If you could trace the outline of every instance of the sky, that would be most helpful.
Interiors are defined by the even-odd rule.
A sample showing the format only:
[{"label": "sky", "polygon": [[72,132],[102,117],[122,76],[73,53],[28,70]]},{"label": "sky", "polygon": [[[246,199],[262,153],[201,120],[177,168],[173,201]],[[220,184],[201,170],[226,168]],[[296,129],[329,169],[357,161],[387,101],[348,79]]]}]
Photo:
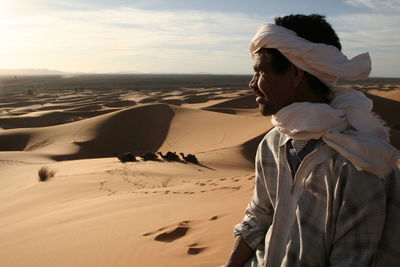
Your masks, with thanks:
[{"label": "sky", "polygon": [[48,69],[70,72],[89,72],[104,73],[113,72],[246,74],[252,74],[252,62],[249,52],[249,42],[254,35],[258,26],[263,23],[271,23],[275,17],[291,14],[309,14],[316,13],[324,15],[336,31],[341,41],[344,54],[351,58],[363,52],[369,52],[372,59],[372,77],[400,77],[400,0],[229,0],[67,0],[0,0],[0,69],[19,69],[23,68]]}]

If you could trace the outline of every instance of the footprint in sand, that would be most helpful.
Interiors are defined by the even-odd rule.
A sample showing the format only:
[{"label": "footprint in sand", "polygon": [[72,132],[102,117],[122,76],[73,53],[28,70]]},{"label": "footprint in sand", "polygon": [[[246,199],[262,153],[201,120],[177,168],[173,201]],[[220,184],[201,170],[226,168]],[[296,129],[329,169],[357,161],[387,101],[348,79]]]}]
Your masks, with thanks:
[{"label": "footprint in sand", "polygon": [[154,232],[150,232],[143,234],[143,236],[147,236],[152,235],[160,231],[162,231],[166,229],[168,227],[162,227],[158,229],[158,230]]},{"label": "footprint in sand", "polygon": [[216,220],[220,217],[217,215],[212,217],[208,220]]},{"label": "footprint in sand", "polygon": [[[154,240],[164,242],[172,242],[186,235],[186,234],[190,228],[191,227],[178,226],[180,227],[178,227],[171,231],[165,232],[156,236]],[[201,247],[196,243],[190,244],[186,254],[192,255],[196,255],[200,253],[206,249],[206,247]]]},{"label": "footprint in sand", "polygon": [[102,190],[106,190],[104,188],[106,187],[104,186],[107,182],[107,180],[103,180],[105,181],[101,181],[99,184],[99,189]]},{"label": "footprint in sand", "polygon": [[[182,221],[172,230],[163,232],[163,233],[157,235],[154,239],[154,240],[162,242],[172,242],[186,235],[186,234],[190,229],[189,225],[190,221]],[[166,229],[168,227],[163,227],[154,232],[150,232],[143,234],[143,236],[147,236],[155,234],[162,231]]]},{"label": "footprint in sand", "polygon": [[206,249],[206,247],[190,247],[187,252],[187,254],[192,255],[196,255],[200,253]]},{"label": "footprint in sand", "polygon": [[187,227],[178,227],[173,230],[168,232],[165,232],[156,236],[155,239],[156,241],[167,242],[171,242],[182,237],[186,235],[187,231],[191,228]]},{"label": "footprint in sand", "polygon": [[196,243],[191,243],[193,244],[188,245],[189,249],[188,247],[187,254],[191,255],[195,255],[200,253],[206,249],[208,247],[202,247],[198,245],[200,244]]},{"label": "footprint in sand", "polygon": [[[164,231],[168,228],[171,229],[171,227],[163,227],[153,232],[144,233],[143,236],[148,236],[158,234],[158,235],[154,237],[155,241],[165,242],[169,243],[186,236],[191,227],[190,228],[191,221],[186,220],[179,222],[172,230]],[[196,255],[201,253],[209,247],[203,245],[197,242],[193,242],[186,246],[188,247],[186,251],[187,255]],[[210,221],[214,221],[222,217],[221,215],[215,215],[208,219]]]}]

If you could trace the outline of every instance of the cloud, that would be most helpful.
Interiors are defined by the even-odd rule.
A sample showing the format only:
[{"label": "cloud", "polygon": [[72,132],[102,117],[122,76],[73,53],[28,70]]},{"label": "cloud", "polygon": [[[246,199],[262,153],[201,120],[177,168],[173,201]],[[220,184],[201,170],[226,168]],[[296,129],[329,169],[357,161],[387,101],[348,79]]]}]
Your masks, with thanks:
[{"label": "cloud", "polygon": [[364,52],[369,52],[372,59],[373,67],[372,76],[400,77],[400,30],[398,26],[400,16],[391,14],[348,14],[337,16],[330,19],[340,38],[343,46],[343,51],[348,57],[352,57]]},{"label": "cloud", "polygon": [[346,0],[346,3],[357,7],[366,7],[370,9],[379,11],[386,10],[400,10],[400,0]]},{"label": "cloud", "polygon": [[[0,53],[4,65],[6,59],[14,64],[26,62],[33,62],[40,63],[44,68],[49,62],[53,68],[71,69],[77,60],[82,61],[74,68],[90,68],[83,71],[103,71],[108,68],[115,72],[121,68],[136,68],[145,71],[150,70],[150,66],[146,68],[142,67],[153,63],[153,71],[167,71],[172,67],[178,68],[174,71],[196,71],[195,63],[199,61],[204,68],[202,71],[218,72],[218,68],[223,72],[223,64],[215,64],[215,60],[225,61],[227,69],[233,70],[235,66],[242,71],[246,68],[238,63],[234,64],[232,58],[247,57],[248,43],[257,26],[263,20],[251,18],[245,15],[238,13],[206,12],[192,11],[147,11],[130,8],[117,8],[102,10],[74,10],[51,12],[47,14],[22,17],[0,21],[0,29],[2,33],[2,45],[3,49]],[[222,60],[223,55],[231,59]],[[204,63],[207,59],[210,62],[208,66]]]},{"label": "cloud", "polygon": [[345,44],[347,47],[354,50],[371,48],[376,50],[383,49],[389,52],[398,53],[400,46],[400,30],[398,26],[400,15],[366,14],[349,14],[331,18],[334,27],[338,33],[340,38]]},{"label": "cloud", "polygon": [[[229,12],[183,11],[152,11],[124,7],[126,8],[95,9],[69,9],[26,13],[22,16],[0,17],[0,36],[1,40],[0,59],[0,68],[48,68],[66,71],[94,71],[98,72],[134,70],[144,72],[180,72],[251,73],[251,60],[248,50],[249,42],[260,23],[273,21],[273,17],[256,17],[240,13]],[[341,38],[345,53],[350,57],[369,50],[377,67],[373,71],[379,75],[386,75],[386,71],[390,71],[390,76],[400,76],[400,47],[399,16],[392,14],[347,14],[328,18]],[[384,64],[392,61],[390,70]]]}]

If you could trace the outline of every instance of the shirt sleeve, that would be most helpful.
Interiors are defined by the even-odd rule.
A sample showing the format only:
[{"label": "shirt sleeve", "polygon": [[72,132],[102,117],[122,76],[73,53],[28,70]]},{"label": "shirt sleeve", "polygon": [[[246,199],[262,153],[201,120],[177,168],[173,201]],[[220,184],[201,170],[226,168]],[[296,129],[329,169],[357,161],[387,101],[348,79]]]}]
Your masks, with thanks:
[{"label": "shirt sleeve", "polygon": [[343,267],[348,266],[356,267],[361,266],[370,266],[377,249],[382,234],[385,221],[386,195],[384,181],[377,177],[369,173],[357,170],[349,163],[345,163],[338,173],[338,178],[335,190],[334,203],[336,212],[334,237],[329,260],[329,266],[339,266]]},{"label": "shirt sleeve", "polygon": [[397,167],[389,176],[385,178],[386,191],[387,197],[385,220],[385,224],[382,236],[379,244],[377,253],[375,256],[374,261],[372,266],[398,266],[400,262],[400,229],[399,225],[400,217],[400,171]]},{"label": "shirt sleeve", "polygon": [[265,180],[266,178],[263,169],[269,166],[262,166],[265,165],[265,159],[260,145],[257,151],[256,160],[255,185],[252,197],[246,209],[243,221],[239,224],[235,225],[234,230],[234,236],[242,235],[243,238],[247,245],[255,251],[260,243],[264,240],[266,233],[272,222],[273,210],[269,196]]}]

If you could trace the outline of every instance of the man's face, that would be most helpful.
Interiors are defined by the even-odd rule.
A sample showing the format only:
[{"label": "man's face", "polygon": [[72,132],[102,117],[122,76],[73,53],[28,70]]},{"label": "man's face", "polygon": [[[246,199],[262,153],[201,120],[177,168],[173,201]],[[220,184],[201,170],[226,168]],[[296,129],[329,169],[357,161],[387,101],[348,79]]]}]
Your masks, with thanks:
[{"label": "man's face", "polygon": [[[260,112],[264,115],[272,115],[278,112],[282,108],[295,102],[296,96],[296,92],[294,84],[294,75],[295,70],[293,65],[283,74],[275,74],[270,67],[260,63],[261,58],[257,56],[254,59],[254,69],[255,73],[248,86],[256,91],[256,100],[259,105]],[[262,70],[259,66],[263,66]]]}]

